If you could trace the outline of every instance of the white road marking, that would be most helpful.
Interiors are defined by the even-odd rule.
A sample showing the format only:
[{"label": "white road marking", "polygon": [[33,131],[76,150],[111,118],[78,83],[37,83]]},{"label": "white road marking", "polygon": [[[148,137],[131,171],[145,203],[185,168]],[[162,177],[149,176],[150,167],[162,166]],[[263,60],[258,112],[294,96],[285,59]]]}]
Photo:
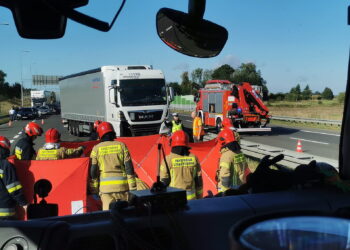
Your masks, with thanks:
[{"label": "white road marking", "polygon": [[328,145],[329,143],[317,141],[309,140],[300,138],[290,137],[290,139],[304,141],[314,143]]},{"label": "white road marking", "polygon": [[192,122],[192,120],[183,120],[187,122]]},{"label": "white road marking", "polygon": [[15,140],[10,140],[11,145]]},{"label": "white road marking", "polygon": [[22,131],[17,134],[21,135],[23,132]]},{"label": "white road marking", "polygon": [[15,139],[19,137],[19,135],[17,135],[12,138],[16,138]]},{"label": "white road marking", "polygon": [[317,134],[328,135],[333,136],[340,137],[340,134],[325,133],[323,132],[310,131],[306,130],[300,130],[301,132],[312,133]]},{"label": "white road marking", "polygon": [[68,124],[64,125],[62,126],[66,128],[68,127]]}]

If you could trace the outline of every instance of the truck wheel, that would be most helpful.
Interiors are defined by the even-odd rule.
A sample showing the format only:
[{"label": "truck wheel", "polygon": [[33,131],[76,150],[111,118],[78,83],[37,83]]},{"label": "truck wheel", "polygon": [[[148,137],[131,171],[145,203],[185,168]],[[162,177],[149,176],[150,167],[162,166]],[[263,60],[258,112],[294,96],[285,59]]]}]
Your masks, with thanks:
[{"label": "truck wheel", "polygon": [[77,133],[77,123],[74,121],[72,125],[73,133],[74,137],[75,136],[79,135]]},{"label": "truck wheel", "polygon": [[216,121],[216,131],[218,134],[221,130],[222,126],[222,122],[220,118],[219,117]]},{"label": "truck wheel", "polygon": [[69,134],[73,135],[74,130],[73,132],[73,126],[72,121],[69,120],[68,123],[68,128]]},{"label": "truck wheel", "polygon": [[79,128],[79,122],[77,122],[76,125],[76,132],[78,137],[81,137],[82,135],[82,133]]}]

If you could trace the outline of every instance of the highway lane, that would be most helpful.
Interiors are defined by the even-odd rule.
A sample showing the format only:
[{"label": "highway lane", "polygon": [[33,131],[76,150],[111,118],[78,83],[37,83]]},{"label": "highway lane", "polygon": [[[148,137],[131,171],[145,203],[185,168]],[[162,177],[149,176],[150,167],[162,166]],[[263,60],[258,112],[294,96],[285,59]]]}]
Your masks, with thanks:
[{"label": "highway lane", "polygon": [[[338,132],[318,129],[304,128],[293,128],[285,126],[279,126],[271,125],[272,132],[253,133],[247,133],[241,134],[241,137],[246,140],[258,143],[290,150],[296,150],[297,142],[300,138],[302,145],[303,151],[310,154],[337,160],[339,151],[340,133]],[[189,128],[192,126],[192,118],[188,115],[181,114],[180,116],[183,121],[184,125]]]},{"label": "highway lane", "polygon": [[[43,125],[41,119],[35,120],[43,129],[44,133],[50,128],[54,128],[58,129],[61,134],[61,139],[64,141],[86,141],[90,138],[88,136],[82,137],[77,137],[69,134],[66,127],[63,126],[60,115],[53,115],[43,120],[45,121]],[[18,141],[22,134],[20,134],[23,130],[26,124],[32,120],[20,120],[12,122],[12,126],[8,126],[8,123],[0,125],[0,135],[5,136],[10,140],[12,145],[11,150],[16,143]],[[42,147],[45,142],[45,135],[43,134],[42,136],[37,138],[34,143],[35,143],[35,149],[37,150]]]},{"label": "highway lane", "polygon": [[[340,138],[340,134],[333,131],[321,130],[317,129],[293,128],[282,126],[272,126],[272,132],[267,132],[259,134],[241,134],[242,138],[251,141],[258,143],[291,150],[296,150],[297,141],[298,139],[302,140],[302,144],[304,152],[315,155],[337,160],[338,158],[338,150]],[[76,137],[69,134],[66,128],[62,125],[60,115],[54,115],[44,120],[44,124],[42,126],[45,131],[50,128],[56,128],[60,131],[63,141],[87,141],[90,137]],[[19,134],[28,121],[29,120],[23,121],[15,121],[10,128],[7,124],[0,125],[0,135],[7,136],[13,145],[17,142],[21,135]],[[188,132],[192,125],[192,120],[190,116],[186,115],[180,115]],[[44,144],[44,136],[40,136],[35,142],[35,148],[36,150]],[[36,121],[41,125],[41,120]]]}]

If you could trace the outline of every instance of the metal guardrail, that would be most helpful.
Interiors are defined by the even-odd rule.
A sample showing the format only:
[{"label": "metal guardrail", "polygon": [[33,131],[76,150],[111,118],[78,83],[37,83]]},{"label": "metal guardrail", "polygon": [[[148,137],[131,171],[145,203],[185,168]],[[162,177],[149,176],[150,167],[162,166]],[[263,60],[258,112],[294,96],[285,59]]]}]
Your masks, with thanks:
[{"label": "metal guardrail", "polygon": [[325,124],[330,125],[341,126],[342,122],[343,121],[335,120],[325,120],[321,119],[305,118],[292,117],[280,116],[272,116],[271,120],[273,120],[292,121],[304,123],[310,123]]},{"label": "metal guardrail", "polygon": [[[310,161],[315,160],[318,162],[324,162],[329,164],[333,166],[338,169],[338,161],[333,159],[326,158],[305,153],[300,153],[285,149],[281,148],[273,147],[268,145],[260,144],[242,139],[241,142],[241,147],[243,152],[247,157],[252,158],[257,160],[261,160],[265,155],[276,156],[283,153],[285,158],[276,164],[287,168],[293,169],[302,164],[308,164]],[[217,135],[212,133],[208,133],[205,138],[210,140],[216,137]]]}]

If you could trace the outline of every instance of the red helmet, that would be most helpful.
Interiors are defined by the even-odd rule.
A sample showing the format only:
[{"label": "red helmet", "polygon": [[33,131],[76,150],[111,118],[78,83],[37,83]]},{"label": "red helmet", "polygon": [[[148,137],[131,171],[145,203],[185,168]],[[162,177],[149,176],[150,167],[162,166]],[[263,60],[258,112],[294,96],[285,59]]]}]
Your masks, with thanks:
[{"label": "red helmet", "polygon": [[45,139],[46,143],[56,143],[60,141],[60,138],[61,136],[58,130],[53,128],[48,129],[45,135]]},{"label": "red helmet", "polygon": [[228,128],[233,127],[233,125],[231,119],[227,118],[224,118],[222,123],[222,127],[224,128]]},{"label": "red helmet", "polygon": [[173,134],[171,138],[171,147],[179,146],[183,146],[188,147],[189,145],[189,140],[188,136],[183,130],[179,130],[174,133]]},{"label": "red helmet", "polygon": [[34,122],[30,122],[26,125],[25,129],[25,133],[30,136],[41,136],[43,132],[42,128],[36,123]]},{"label": "red helmet", "polygon": [[97,131],[99,138],[100,138],[104,137],[102,136],[109,132],[115,132],[113,127],[111,123],[107,122],[103,122],[97,127]]},{"label": "red helmet", "polygon": [[96,120],[93,125],[94,130],[96,130],[100,123],[101,125],[102,121],[100,120]]},{"label": "red helmet", "polygon": [[6,149],[10,150],[11,144],[9,140],[5,137],[4,136],[0,136],[0,147],[2,147]]},{"label": "red helmet", "polygon": [[223,146],[231,142],[237,141],[236,140],[236,139],[233,131],[227,128],[224,128],[218,135],[218,141],[221,146]]}]

